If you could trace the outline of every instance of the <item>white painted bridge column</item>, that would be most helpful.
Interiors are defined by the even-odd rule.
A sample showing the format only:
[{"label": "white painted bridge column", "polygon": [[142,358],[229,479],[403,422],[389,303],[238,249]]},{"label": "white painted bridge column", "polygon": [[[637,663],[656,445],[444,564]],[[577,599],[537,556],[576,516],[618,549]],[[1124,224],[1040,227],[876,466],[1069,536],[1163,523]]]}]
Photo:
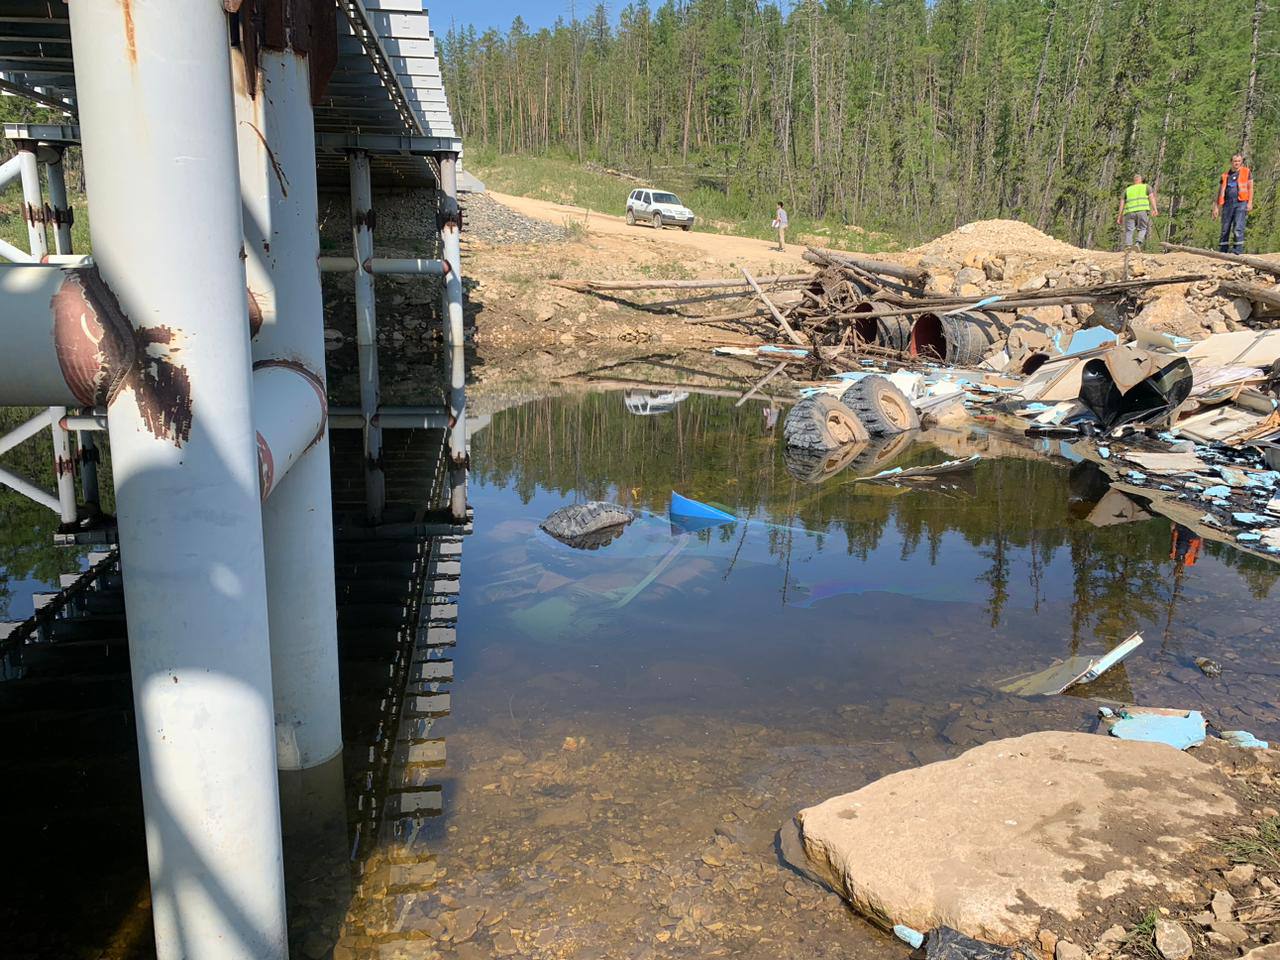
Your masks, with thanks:
[{"label": "white painted bridge column", "polygon": [[69,6],[94,257],[121,310],[113,335],[130,361],[108,404],[157,955],[163,960],[282,960],[288,955],[258,465],[254,439],[242,224],[226,18],[222,0],[167,2],[73,0]]},{"label": "white painted bridge column", "polygon": [[[241,195],[243,200],[248,288],[262,319],[251,348],[260,373],[270,364],[287,363],[302,367],[324,393],[325,361],[322,290],[320,281],[316,165],[308,60],[289,50],[259,51],[256,96],[246,90],[244,63],[234,62]],[[330,460],[327,426],[322,423],[320,434],[262,506],[263,515],[278,765],[284,771],[309,769],[335,757],[342,749],[338,662]],[[255,420],[261,425],[268,411],[257,409]]]},{"label": "white painted bridge column", "polygon": [[355,265],[355,300],[361,413],[364,418],[364,465],[367,521],[375,524],[381,521],[385,500],[385,478],[382,462],[382,430],[374,421],[381,401],[378,365],[375,287],[372,273],[368,270],[373,254],[373,231],[375,216],[373,209],[369,158],[367,153],[356,151],[348,156],[350,181],[351,219]]}]

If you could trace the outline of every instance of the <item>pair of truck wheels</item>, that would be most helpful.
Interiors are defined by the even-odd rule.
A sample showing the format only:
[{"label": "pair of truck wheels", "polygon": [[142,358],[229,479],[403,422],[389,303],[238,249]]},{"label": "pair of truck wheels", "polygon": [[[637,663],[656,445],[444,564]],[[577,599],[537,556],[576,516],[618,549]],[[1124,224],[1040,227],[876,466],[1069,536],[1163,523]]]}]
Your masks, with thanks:
[{"label": "pair of truck wheels", "polygon": [[805,398],[792,407],[784,424],[784,439],[789,447],[816,450],[832,450],[849,443],[865,441],[873,436],[887,436],[918,428],[920,424],[918,414],[904,393],[886,378],[878,376],[866,376],[852,383],[838,399],[824,393]]}]

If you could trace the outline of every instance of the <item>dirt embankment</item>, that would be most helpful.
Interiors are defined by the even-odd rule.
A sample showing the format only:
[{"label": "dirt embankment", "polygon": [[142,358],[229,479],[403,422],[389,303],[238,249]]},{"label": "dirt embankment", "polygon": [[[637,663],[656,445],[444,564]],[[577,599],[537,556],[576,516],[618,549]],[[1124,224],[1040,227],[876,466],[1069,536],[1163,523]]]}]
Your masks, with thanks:
[{"label": "dirt embankment", "polygon": [[[560,281],[673,280],[738,276],[744,266],[758,276],[809,270],[799,243],[777,252],[766,240],[628,225],[619,217],[545,201],[491,194],[476,200],[489,210],[502,209],[523,221],[556,227],[562,239],[548,244],[544,232],[522,243],[519,229],[477,230],[463,235],[479,342],[491,350],[550,348],[558,352],[595,352],[602,343],[691,345],[749,341],[752,337],[707,320],[746,309],[748,302],[722,294],[710,298],[707,292],[652,291],[587,294],[559,287]],[[1254,279],[1249,270],[1187,254],[1120,253],[1077,248],[1016,220],[987,220],[969,224],[892,258],[928,271],[927,289],[933,293],[983,296],[1049,288],[1086,286],[1129,277],[1209,274],[1211,279],[1154,288],[1141,299],[1123,305],[1123,314],[1162,331],[1193,338],[1234,329],[1249,319],[1248,303],[1216,295],[1218,278]],[[1122,320],[1113,309],[1080,304],[1038,308],[1036,321],[1067,329]]]}]

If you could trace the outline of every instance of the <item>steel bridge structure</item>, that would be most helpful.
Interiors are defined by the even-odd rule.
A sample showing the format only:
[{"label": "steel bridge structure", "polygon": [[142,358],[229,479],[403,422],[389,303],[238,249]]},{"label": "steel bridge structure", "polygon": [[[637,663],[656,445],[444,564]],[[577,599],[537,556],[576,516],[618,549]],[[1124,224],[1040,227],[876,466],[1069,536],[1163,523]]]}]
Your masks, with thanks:
[{"label": "steel bridge structure", "polygon": [[[359,429],[364,508],[362,542],[466,533],[468,453],[457,171],[462,147],[451,117],[430,22],[420,0],[0,0],[0,94],[23,97],[51,112],[54,122],[4,126],[17,152],[0,167],[0,187],[20,181],[28,249],[0,241],[0,301],[7,349],[0,355],[0,405],[40,407],[39,414],[0,439],[0,454],[48,429],[54,440],[56,491],[1,470],[0,481],[59,513],[61,540],[119,546],[157,951],[160,958],[284,958],[287,944],[278,772],[317,769],[342,753],[329,429]],[[440,277],[446,396],[437,406],[383,407],[378,369],[376,277],[386,273]],[[405,523],[388,516],[382,433],[399,427],[442,430],[448,506]],[[360,404],[331,409],[326,385],[321,271],[348,274],[354,283]],[[375,250],[374,190],[384,186],[434,189],[436,216],[422,227],[441,253],[433,259],[380,259]],[[350,192],[351,254],[320,257],[318,192],[338,187]],[[64,155],[79,146],[89,207],[90,256],[74,251]],[[117,516],[106,519],[98,508],[98,448],[108,443]]]}]

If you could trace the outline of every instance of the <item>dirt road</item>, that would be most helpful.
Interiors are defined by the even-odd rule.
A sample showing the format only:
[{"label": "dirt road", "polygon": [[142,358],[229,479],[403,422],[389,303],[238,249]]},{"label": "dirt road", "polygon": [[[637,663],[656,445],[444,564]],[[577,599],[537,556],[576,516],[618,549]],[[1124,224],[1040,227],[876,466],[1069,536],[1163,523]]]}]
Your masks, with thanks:
[{"label": "dirt road", "polygon": [[492,192],[489,196],[519,213],[561,226],[567,221],[581,222],[590,236],[618,236],[641,243],[666,246],[673,255],[689,253],[746,266],[750,269],[781,264],[802,265],[803,245],[788,244],[785,253],[779,252],[771,242],[758,239],[669,228],[659,231],[647,226],[629,226],[622,217],[574,206]]}]

